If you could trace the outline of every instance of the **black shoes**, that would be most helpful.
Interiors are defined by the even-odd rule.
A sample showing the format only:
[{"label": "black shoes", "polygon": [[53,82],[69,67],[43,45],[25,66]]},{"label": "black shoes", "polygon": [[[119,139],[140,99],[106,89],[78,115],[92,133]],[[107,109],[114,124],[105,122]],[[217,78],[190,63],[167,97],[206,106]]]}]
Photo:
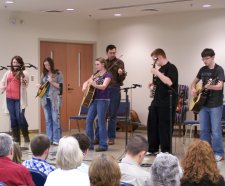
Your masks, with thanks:
[{"label": "black shoes", "polygon": [[96,152],[100,152],[107,151],[107,148],[99,147],[95,149]]}]

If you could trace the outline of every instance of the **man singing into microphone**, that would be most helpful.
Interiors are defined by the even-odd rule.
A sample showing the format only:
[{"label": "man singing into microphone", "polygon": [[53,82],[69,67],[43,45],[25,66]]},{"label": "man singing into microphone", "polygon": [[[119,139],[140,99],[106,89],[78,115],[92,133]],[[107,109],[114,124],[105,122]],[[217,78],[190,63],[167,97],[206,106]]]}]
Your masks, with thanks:
[{"label": "man singing into microphone", "polygon": [[[109,145],[113,145],[115,144],[116,132],[116,122],[117,112],[119,107],[121,96],[120,90],[120,86],[122,86],[127,74],[126,75],[124,64],[124,62],[120,59],[116,57],[116,46],[114,45],[108,45],[106,48],[106,53],[107,57],[108,57],[106,61],[107,63],[107,70],[112,73],[112,78],[109,85],[109,93],[110,103],[108,113],[109,118],[108,125],[108,143]],[[95,144],[98,144],[99,140],[98,133],[98,128],[97,126],[96,135]]]},{"label": "man singing into microphone", "polygon": [[[172,124],[174,121],[175,115],[175,111],[177,99],[178,81],[178,72],[176,66],[172,64],[168,61],[165,52],[159,48],[154,50],[151,54],[152,59],[155,61],[157,66],[159,66],[159,69],[152,67],[150,71],[155,76],[154,85],[156,86],[155,93],[153,99],[149,108],[149,112],[147,124],[148,140],[148,152],[152,155],[158,154],[160,145],[162,152],[172,152],[172,148],[170,145],[170,136],[173,134],[170,134],[170,95],[169,91],[172,90]],[[154,84],[150,83],[149,85],[150,89]]]}]

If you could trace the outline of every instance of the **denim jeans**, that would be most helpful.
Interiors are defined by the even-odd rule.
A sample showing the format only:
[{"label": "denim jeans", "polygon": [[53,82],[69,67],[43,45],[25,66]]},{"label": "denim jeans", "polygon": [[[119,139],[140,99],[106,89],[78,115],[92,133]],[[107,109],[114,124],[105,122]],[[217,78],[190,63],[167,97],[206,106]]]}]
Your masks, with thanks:
[{"label": "denim jeans", "polygon": [[11,124],[11,128],[13,128],[17,127],[21,129],[29,127],[28,126],[28,125],[27,121],[25,117],[25,109],[22,109],[22,111],[20,111],[20,100],[18,100],[7,98],[7,107],[9,111],[10,118]]},{"label": "denim jeans", "polygon": [[94,146],[94,128],[93,124],[96,117],[97,115],[98,123],[98,127],[99,143],[99,147],[107,149],[108,148],[107,143],[107,138],[106,119],[106,115],[108,108],[109,104],[109,100],[99,100],[95,99],[91,104],[88,110],[88,113],[86,121],[86,133],[90,140],[91,141],[90,148],[93,148]]},{"label": "denim jeans", "polygon": [[116,122],[117,114],[119,107],[121,98],[120,87],[109,87],[109,96],[110,100],[109,109],[108,115],[109,113],[108,130],[108,138],[111,139],[115,139],[116,137]]},{"label": "denim jeans", "polygon": [[215,155],[223,156],[224,154],[223,142],[222,133],[222,128],[221,124],[222,112],[223,106],[219,106],[219,107],[208,108],[206,107],[202,107],[199,114],[200,126],[200,138],[203,140],[207,141],[211,145]]},{"label": "denim jeans", "polygon": [[43,109],[44,109],[44,112],[46,124],[46,133],[49,138],[51,143],[56,142],[58,143],[59,141],[60,136],[59,134],[61,129],[59,125],[58,119],[58,115],[59,113],[58,108],[55,110],[53,109],[51,101],[48,97],[47,99],[47,103]]}]

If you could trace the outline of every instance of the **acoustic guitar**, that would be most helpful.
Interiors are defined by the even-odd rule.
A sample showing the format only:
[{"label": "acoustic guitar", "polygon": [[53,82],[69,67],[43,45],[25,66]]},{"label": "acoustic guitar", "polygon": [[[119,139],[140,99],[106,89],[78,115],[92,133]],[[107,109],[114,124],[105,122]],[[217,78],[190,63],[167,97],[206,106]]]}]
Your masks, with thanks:
[{"label": "acoustic guitar", "polygon": [[[84,93],[83,98],[81,104],[81,106],[88,107],[89,107],[93,100],[93,98],[96,88],[94,87],[90,84],[89,83]],[[122,56],[122,54],[110,67],[107,71],[109,72],[111,68],[115,66],[115,64],[116,66],[118,62]],[[98,72],[94,74],[94,79],[98,77],[100,75]]]},{"label": "acoustic guitar", "polygon": [[[203,87],[204,88],[199,88],[200,86],[195,87],[197,88],[197,96],[194,97],[194,96],[190,98],[189,110],[194,111],[192,112],[197,113],[200,111],[201,105],[202,107],[205,103],[208,97],[210,90],[207,89]],[[209,81],[210,85],[216,85],[218,82],[218,80],[216,79],[210,79]]]}]

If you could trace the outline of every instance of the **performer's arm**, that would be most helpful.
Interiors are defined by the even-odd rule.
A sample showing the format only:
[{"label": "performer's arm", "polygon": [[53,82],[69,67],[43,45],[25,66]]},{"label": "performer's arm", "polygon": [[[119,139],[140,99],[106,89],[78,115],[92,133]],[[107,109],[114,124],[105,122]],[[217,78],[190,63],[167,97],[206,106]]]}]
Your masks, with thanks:
[{"label": "performer's arm", "polygon": [[152,68],[151,70],[151,74],[152,73],[158,77],[163,83],[169,86],[172,86],[173,83],[171,79],[163,74],[157,69],[156,68]]},{"label": "performer's arm", "polygon": [[191,85],[191,91],[193,96],[196,96],[197,95],[197,91],[196,87],[197,83],[201,80],[196,77],[193,81]]},{"label": "performer's arm", "polygon": [[108,76],[106,79],[105,77],[103,84],[99,85],[98,86],[94,80],[93,82],[92,80],[91,85],[98,89],[103,90],[105,90],[108,86],[111,80],[110,76],[109,78]]},{"label": "performer's arm", "polygon": [[117,74],[118,72],[118,80],[119,82],[123,82],[125,79],[127,74],[125,70],[124,63],[124,62],[120,60],[118,63],[119,68],[118,69]]},{"label": "performer's arm", "polygon": [[215,85],[210,85],[210,82],[205,85],[205,88],[211,90],[222,90],[223,88],[223,81],[217,81],[219,82]]},{"label": "performer's arm", "polygon": [[93,76],[91,76],[88,80],[83,83],[82,88],[82,92],[85,92],[86,88],[87,89],[89,82],[91,82],[93,78]]}]

